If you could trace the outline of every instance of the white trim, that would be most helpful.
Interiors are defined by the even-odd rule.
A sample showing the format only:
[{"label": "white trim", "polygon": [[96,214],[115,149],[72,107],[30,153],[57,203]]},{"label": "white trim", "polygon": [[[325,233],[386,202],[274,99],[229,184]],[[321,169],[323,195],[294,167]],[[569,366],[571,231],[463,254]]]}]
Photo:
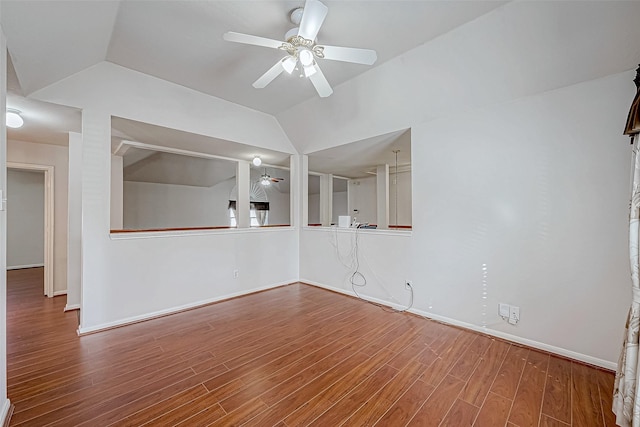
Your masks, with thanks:
[{"label": "white trim", "polygon": [[54,166],[36,164],[13,162],[6,162],[7,169],[33,170],[38,171],[44,171],[45,203],[44,222],[44,265],[45,269],[44,276],[44,294],[50,297],[54,297],[54,271],[54,233],[55,229],[54,214]]},{"label": "white trim", "polygon": [[66,289],[62,290],[54,291],[54,296],[68,295],[67,294],[67,290]]},{"label": "white trim", "polygon": [[349,228],[345,228],[334,226],[329,227],[323,226],[304,226],[302,230],[309,231],[319,232],[323,231],[325,232],[330,231],[332,232],[336,230],[341,233],[355,233],[357,229],[360,236],[367,235],[389,235],[405,237],[412,237],[412,230],[404,230],[382,229]]},{"label": "white trim", "polygon": [[[600,367],[610,370],[615,371],[618,363],[605,360],[551,345],[499,331],[476,325],[413,308],[408,311],[409,312],[430,319],[495,337],[541,350],[564,357]],[[300,279],[301,282],[321,288],[356,297],[358,297],[351,291],[326,285],[306,279]],[[381,299],[366,296],[367,300],[397,309],[402,309],[403,307],[397,304],[393,304]]]},{"label": "white trim", "polygon": [[6,418],[9,413],[11,406],[10,400],[7,398],[4,403],[2,408],[0,411],[0,425],[3,425],[8,424]]},{"label": "white trim", "polygon": [[250,294],[283,286],[299,282],[296,278],[282,282],[233,293],[209,299],[174,307],[145,314],[130,317],[115,321],[105,323],[90,327],[84,328],[80,325],[77,330],[77,334],[80,336],[123,326],[157,318],[209,305],[218,302]]},{"label": "white trim", "polygon": [[39,263],[37,264],[22,265],[14,266],[7,266],[6,269],[9,270],[25,269],[32,268],[43,267],[46,265],[43,263]]},{"label": "white trim", "polygon": [[225,234],[256,233],[269,232],[279,232],[284,230],[289,231],[296,229],[292,226],[284,226],[280,227],[262,227],[240,228],[232,228],[205,230],[178,230],[156,231],[141,231],[118,233],[110,233],[110,240],[150,239],[155,238],[180,237],[193,236],[203,236]]},{"label": "white trim", "polygon": [[[196,157],[210,159],[217,159],[235,162],[242,161],[242,159],[235,158],[217,155],[196,151],[186,150],[167,146],[163,146],[128,140],[122,140],[113,153],[115,155],[123,156],[130,146],[131,147],[135,148],[181,155],[192,157]],[[259,168],[273,168],[283,170],[290,170],[290,168],[278,165],[275,165],[264,163],[263,162]],[[284,153],[287,154],[294,154],[292,153]]]},{"label": "white trim", "polygon": [[70,304],[72,305],[67,304],[66,306],[65,304],[64,312],[76,310],[79,310],[80,308],[80,304]]}]

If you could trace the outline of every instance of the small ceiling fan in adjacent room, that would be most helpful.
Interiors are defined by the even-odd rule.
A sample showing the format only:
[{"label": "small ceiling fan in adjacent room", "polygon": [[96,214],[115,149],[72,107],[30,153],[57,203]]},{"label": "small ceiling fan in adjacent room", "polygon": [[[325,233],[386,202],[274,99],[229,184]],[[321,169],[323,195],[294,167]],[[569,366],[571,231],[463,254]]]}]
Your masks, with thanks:
[{"label": "small ceiling fan in adjacent room", "polygon": [[378,59],[375,50],[323,45],[316,43],[316,37],[329,9],[318,0],[306,0],[304,8],[298,8],[292,11],[290,15],[291,22],[299,26],[288,31],[285,35],[285,42],[277,40],[233,32],[224,33],[224,39],[229,41],[278,49],[286,51],[288,55],[281,59],[252,84],[256,88],[264,88],[284,71],[290,74],[295,70],[299,70],[302,76],[309,78],[320,97],[326,97],[332,94],[333,90],[321,70],[317,61],[323,59],[370,65]]},{"label": "small ceiling fan in adjacent room", "polygon": [[271,177],[267,172],[265,168],[264,175],[263,173],[257,182],[264,186],[268,186],[272,183],[276,183],[280,182],[284,180],[284,178]]}]

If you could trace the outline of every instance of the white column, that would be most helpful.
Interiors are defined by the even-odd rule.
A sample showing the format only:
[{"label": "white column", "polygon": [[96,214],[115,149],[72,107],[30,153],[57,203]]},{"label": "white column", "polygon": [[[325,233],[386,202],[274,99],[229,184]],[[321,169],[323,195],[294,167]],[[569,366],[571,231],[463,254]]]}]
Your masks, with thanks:
[{"label": "white column", "polygon": [[332,218],[332,210],[333,188],[333,174],[322,174],[320,178],[320,219],[321,225],[326,227],[331,226]]},{"label": "white column", "polygon": [[80,296],[82,279],[81,268],[82,208],[82,134],[73,132],[69,134],[68,175],[68,225],[67,248],[67,299],[65,311],[79,309],[81,301]]},{"label": "white column", "polygon": [[250,166],[248,161],[239,160],[237,164],[236,173],[237,187],[238,191],[236,203],[236,220],[238,228],[246,228],[250,227],[250,208],[249,204],[250,200]]},{"label": "white column", "polygon": [[123,228],[123,156],[111,155],[111,192],[110,213],[111,211],[110,220],[110,228],[114,230],[118,230]]},{"label": "white column", "polygon": [[378,229],[387,229],[389,226],[389,167],[386,163],[385,165],[378,165],[377,168],[376,189],[377,193],[377,215],[376,219]]},{"label": "white column", "polygon": [[291,188],[290,192],[291,198],[291,225],[304,227],[308,226],[308,156],[304,155],[291,155],[290,162],[290,170]]},{"label": "white column", "polygon": [[81,235],[82,285],[80,293],[81,302],[80,319],[80,330],[94,326],[103,322],[105,298],[110,297],[107,285],[112,269],[111,259],[109,255],[110,205],[111,150],[111,115],[100,108],[84,108],[82,112],[82,155],[81,178],[82,234]]}]

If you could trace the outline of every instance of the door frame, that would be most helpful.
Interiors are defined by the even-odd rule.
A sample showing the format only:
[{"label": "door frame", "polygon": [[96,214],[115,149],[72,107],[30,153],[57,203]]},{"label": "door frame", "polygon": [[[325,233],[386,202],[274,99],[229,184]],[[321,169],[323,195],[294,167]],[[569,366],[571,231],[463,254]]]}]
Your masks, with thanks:
[{"label": "door frame", "polygon": [[[54,236],[55,227],[54,218],[54,166],[14,162],[7,161],[6,165],[7,169],[11,169],[35,171],[44,171],[44,295],[50,298],[54,296]],[[10,200],[7,209],[11,209]]]}]

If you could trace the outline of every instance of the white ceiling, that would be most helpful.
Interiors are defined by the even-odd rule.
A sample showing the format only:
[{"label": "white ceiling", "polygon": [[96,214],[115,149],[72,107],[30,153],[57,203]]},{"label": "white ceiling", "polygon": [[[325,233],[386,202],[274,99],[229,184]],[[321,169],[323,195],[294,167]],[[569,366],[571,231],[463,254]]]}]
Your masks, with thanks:
[{"label": "white ceiling", "polygon": [[[41,1],[3,1],[1,22],[22,90],[27,95],[99,62],[105,60],[258,110],[273,114],[286,110],[307,99],[317,96],[309,81],[288,75],[280,77],[265,89],[254,89],[250,84],[284,55],[278,50],[225,42],[221,36],[228,30],[282,40],[285,32],[295,26],[288,21],[288,12],[305,4],[301,1],[219,1],[165,1],[99,0]],[[324,0],[330,11],[318,35],[318,42],[323,44],[376,49],[378,55],[378,65],[463,24],[501,5],[505,1],[362,1]],[[322,60],[321,66],[326,77],[334,87],[368,70],[369,66]]]},{"label": "white ceiling", "polygon": [[[105,60],[255,109],[275,114],[317,95],[308,80],[284,75],[262,90],[254,89],[250,84],[283,55],[280,51],[227,42],[222,39],[223,32],[236,31],[279,39],[293,26],[288,19],[288,13],[305,1],[102,1],[98,0],[44,1],[3,1],[0,22],[6,35],[9,53],[7,106],[21,111],[26,124],[21,128],[8,130],[9,139],[64,145],[68,143],[68,131],[81,132],[81,112],[71,108],[44,103],[27,97],[31,93]],[[317,38],[322,43],[375,49],[379,55],[377,65],[491,10],[505,2],[487,1],[452,2],[448,1],[325,1],[330,11]],[[287,165],[288,155],[238,144],[128,121],[114,119],[115,144],[124,139],[174,147],[234,158],[249,158],[259,153],[267,164]],[[368,66],[326,61],[321,64],[324,73],[334,87],[368,70]]]},{"label": "white ceiling", "polygon": [[[65,145],[68,131],[81,132],[81,111],[30,99],[29,94],[103,61],[108,61],[276,116],[298,149],[306,143],[286,125],[287,119],[300,122],[299,117],[312,105],[318,110],[328,108],[342,114],[334,103],[338,97],[320,99],[308,80],[284,74],[264,89],[254,89],[250,84],[282,56],[277,50],[227,42],[222,39],[223,32],[234,31],[278,39],[293,26],[288,20],[288,12],[304,4],[304,0],[191,0],[117,0],[15,1],[1,0],[0,22],[6,35],[9,54],[7,106],[21,110],[26,123],[22,129],[8,131],[8,138]],[[506,1],[398,0],[322,0],[330,10],[318,36],[319,43],[376,49],[378,55],[376,67],[416,47],[429,42],[503,5]],[[575,63],[573,55],[614,51],[606,35],[614,32],[602,9],[615,2],[597,2],[599,7],[567,7],[565,12],[575,15],[575,25],[567,29],[562,18],[548,24],[561,28],[550,36],[540,33],[544,28],[521,28],[528,43],[521,46],[522,38],[510,41],[523,56],[535,60],[536,67],[518,59],[511,64],[510,73],[531,86],[545,80],[537,75],[574,75],[558,68],[558,64]],[[259,153],[267,164],[287,165],[288,155],[245,145],[115,118],[113,122],[114,145],[124,139],[197,151],[225,157],[247,159]],[[358,178],[373,165],[393,162],[389,158],[392,145],[406,142],[395,140],[393,135],[384,135],[343,147],[309,154],[311,170]],[[333,88],[373,68],[368,66],[323,60],[320,65]],[[612,64],[597,76],[629,69],[629,62],[615,57],[592,55],[595,63]],[[536,41],[555,37],[572,47],[555,51]],[[587,63],[583,72],[572,80],[561,81],[559,86],[594,77],[592,70],[597,65]],[[636,37],[625,37],[626,48],[615,51],[637,52]],[[410,163],[410,148],[404,144],[398,159],[401,164]],[[477,61],[466,57],[459,60],[468,64],[469,76],[474,76]],[[491,60],[493,45],[477,53]],[[611,6],[611,20],[616,18],[622,9]],[[546,60],[538,61],[548,51],[554,54]],[[479,69],[478,81],[481,85],[485,76]],[[523,3],[535,9],[536,1]],[[375,77],[375,72],[362,78]],[[342,167],[335,167],[339,158]]]}]

